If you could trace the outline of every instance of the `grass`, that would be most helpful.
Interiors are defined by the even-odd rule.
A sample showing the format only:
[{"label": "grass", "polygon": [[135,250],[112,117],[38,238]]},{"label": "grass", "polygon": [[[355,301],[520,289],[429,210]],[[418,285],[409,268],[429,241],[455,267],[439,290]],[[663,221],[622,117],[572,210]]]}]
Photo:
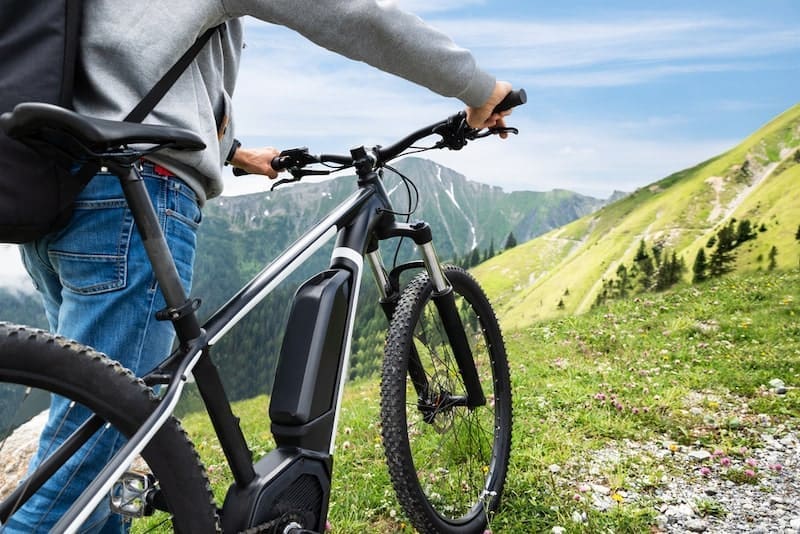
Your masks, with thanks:
[{"label": "grass", "polygon": [[[492,531],[518,533],[545,532],[560,524],[570,532],[646,532],[656,522],[656,491],[673,477],[696,482],[706,475],[743,484],[765,484],[773,474],[764,466],[748,466],[746,450],[759,445],[759,434],[800,428],[800,272],[793,270],[735,276],[634,300],[614,302],[585,315],[566,317],[506,332],[514,395],[515,422],[512,460],[501,512],[492,520]],[[378,378],[348,384],[338,434],[330,518],[334,533],[367,532],[412,532],[394,496],[383,457],[378,416]],[[205,462],[220,503],[230,482],[209,423],[197,413],[184,420]],[[263,396],[236,404],[235,409],[255,453],[261,455],[272,447],[267,418],[268,399]],[[679,460],[690,450],[714,451],[705,474]],[[720,518],[727,512],[714,500],[694,503],[701,515]],[[787,394],[776,395],[767,384],[777,377],[788,386]]]},{"label": "grass", "polygon": [[[496,297],[498,314],[510,328],[523,328],[530,323],[588,311],[602,287],[602,281],[613,278],[620,263],[630,264],[642,238],[651,246],[658,243],[675,252],[691,267],[698,252],[728,219],[722,219],[724,214],[740,220],[747,218],[768,230],[739,251],[738,270],[767,269],[767,256],[774,245],[777,249],[778,268],[786,269],[798,267],[798,255],[794,236],[800,216],[800,191],[795,185],[800,174],[800,166],[793,152],[800,143],[800,106],[795,106],[779,116],[732,149],[716,157],[667,177],[585,217],[498,255],[473,269],[489,294]],[[748,188],[749,180],[739,181],[736,176],[746,162],[759,177],[767,164],[782,158],[783,162],[756,187]],[[712,185],[711,179],[722,188],[718,192]],[[739,204],[741,194],[747,197]]]}]

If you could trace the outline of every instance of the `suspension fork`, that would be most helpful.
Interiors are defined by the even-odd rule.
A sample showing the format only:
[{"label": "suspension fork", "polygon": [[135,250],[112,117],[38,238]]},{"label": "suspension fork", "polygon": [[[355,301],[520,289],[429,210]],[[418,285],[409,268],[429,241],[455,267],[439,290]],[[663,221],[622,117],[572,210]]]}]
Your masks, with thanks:
[{"label": "suspension fork", "polygon": [[[412,238],[422,252],[423,264],[433,284],[434,292],[432,298],[440,316],[466,390],[467,397],[466,404],[470,409],[484,405],[486,401],[463,324],[457,309],[453,289],[446,277],[436,254],[429,225],[423,221],[410,224],[393,222],[378,230],[378,239],[403,236]],[[367,255],[381,292],[383,306],[388,318],[393,315],[399,295],[399,290],[386,274],[376,247],[375,251],[369,251]],[[412,346],[409,361],[409,373],[417,393],[422,398],[426,398],[428,388],[427,380],[417,350]]]},{"label": "suspension fork", "polygon": [[[400,297],[399,284],[387,275],[379,250],[376,243],[375,249],[368,252],[366,256],[378,286],[380,297],[380,304],[388,323],[392,319]],[[415,346],[411,344],[410,348],[408,372],[419,399],[429,399],[429,386],[425,372]],[[407,264],[408,268],[422,265]]]}]

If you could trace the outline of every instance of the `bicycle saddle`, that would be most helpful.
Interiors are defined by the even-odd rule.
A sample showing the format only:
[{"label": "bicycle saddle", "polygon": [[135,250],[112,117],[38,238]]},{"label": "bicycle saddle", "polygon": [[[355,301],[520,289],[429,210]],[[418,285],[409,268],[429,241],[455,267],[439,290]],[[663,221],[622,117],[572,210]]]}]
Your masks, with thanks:
[{"label": "bicycle saddle", "polygon": [[83,146],[97,153],[105,152],[124,145],[139,144],[147,144],[163,146],[179,150],[201,150],[206,147],[200,137],[190,131],[174,127],[108,120],[85,116],[55,105],[40,103],[21,103],[16,106],[13,111],[0,114],[0,126],[8,136],[24,142],[28,140],[44,141],[50,132],[55,132],[68,135]]}]

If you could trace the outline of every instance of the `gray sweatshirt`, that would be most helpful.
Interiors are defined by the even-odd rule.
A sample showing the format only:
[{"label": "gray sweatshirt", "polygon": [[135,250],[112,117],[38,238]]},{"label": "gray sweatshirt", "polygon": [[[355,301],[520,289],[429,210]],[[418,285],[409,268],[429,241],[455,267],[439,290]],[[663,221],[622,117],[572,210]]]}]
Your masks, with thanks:
[{"label": "gray sweatshirt", "polygon": [[471,107],[485,103],[494,86],[494,78],[479,69],[469,51],[458,47],[446,36],[422,22],[419,18],[398,9],[390,2],[374,0],[131,0],[86,0],[81,54],[85,75],[79,82],[74,103],[77,111],[93,116],[118,120],[123,118],[204,31],[228,20],[227,31],[217,33],[145,121],[186,128],[202,136],[208,148],[199,152],[164,151],[152,157],[155,162],[169,169],[186,181],[197,193],[201,203],[220,194],[222,190],[221,168],[233,142],[233,128],[230,98],[233,93],[243,41],[242,26],[237,17],[248,15],[293,29],[317,44],[355,60],[362,61],[426,87],[445,96],[457,97]]}]

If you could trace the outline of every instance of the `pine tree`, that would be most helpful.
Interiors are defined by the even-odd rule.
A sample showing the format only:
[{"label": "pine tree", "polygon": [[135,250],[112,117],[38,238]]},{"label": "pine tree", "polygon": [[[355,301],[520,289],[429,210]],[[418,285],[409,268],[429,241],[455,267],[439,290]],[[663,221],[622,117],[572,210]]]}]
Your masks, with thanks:
[{"label": "pine tree", "polygon": [[655,290],[665,290],[674,285],[678,282],[685,267],[678,258],[676,252],[673,251],[672,255],[664,254],[664,259],[659,268],[656,274]]},{"label": "pine tree", "polygon": [[639,277],[639,282],[645,290],[650,289],[653,284],[652,281],[652,277],[655,272],[655,266],[652,259],[647,252],[646,246],[644,240],[642,240],[635,256],[634,257],[634,261],[638,269]]},{"label": "pine tree", "polygon": [[752,224],[749,220],[745,219],[740,221],[738,227],[737,226],[736,238],[737,246],[747,241],[755,238],[756,234],[753,230]]},{"label": "pine tree", "polygon": [[778,250],[774,244],[770,250],[768,257],[769,259],[768,270],[771,270],[770,271],[775,269],[777,265],[776,258],[778,254]]},{"label": "pine tree", "polygon": [[514,236],[513,232],[510,232],[507,238],[504,249],[507,250],[513,248],[517,245],[517,241],[515,237]]},{"label": "pine tree", "polygon": [[618,280],[617,285],[617,294],[620,298],[624,298],[627,296],[630,282],[629,281],[629,276],[627,268],[624,264],[620,264],[616,272]]},{"label": "pine tree", "polygon": [[641,240],[636,254],[634,257],[634,262],[638,263],[648,257],[646,246],[644,240]]},{"label": "pine tree", "polygon": [[710,277],[717,277],[729,272],[732,270],[731,265],[735,259],[735,255],[733,251],[735,244],[735,238],[733,226],[735,221],[732,219],[730,223],[721,229],[717,234],[716,247],[709,260],[708,273]]},{"label": "pine tree", "polygon": [[701,282],[707,279],[707,270],[708,266],[705,253],[701,247],[698,252],[695,259],[693,266],[693,283]]},{"label": "pine tree", "polygon": [[481,260],[480,258],[480,254],[478,249],[477,247],[472,250],[472,252],[469,261],[469,267],[473,267],[479,264]]}]

